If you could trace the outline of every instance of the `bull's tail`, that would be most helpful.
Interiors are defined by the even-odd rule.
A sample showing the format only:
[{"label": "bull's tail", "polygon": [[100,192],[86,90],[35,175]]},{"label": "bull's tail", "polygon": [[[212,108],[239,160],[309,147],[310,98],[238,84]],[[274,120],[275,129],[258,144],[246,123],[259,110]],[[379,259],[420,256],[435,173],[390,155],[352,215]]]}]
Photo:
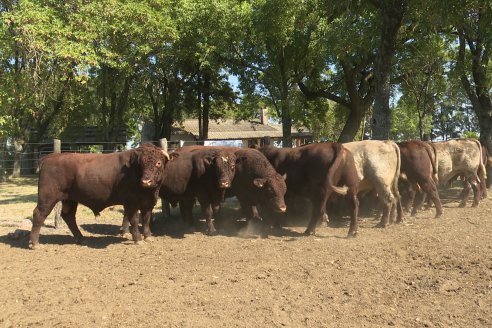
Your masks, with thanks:
[{"label": "bull's tail", "polygon": [[438,181],[438,177],[437,158],[437,154],[435,148],[431,145],[426,143],[426,148],[425,146],[426,152],[427,152],[431,162],[432,168],[432,177],[435,183],[439,182]]},{"label": "bull's tail", "polygon": [[334,185],[333,182],[334,175],[341,166],[341,165],[345,163],[345,159],[346,155],[345,155],[348,150],[343,147],[341,143],[333,143],[333,147],[335,159],[332,164],[328,171],[327,177],[327,181],[329,188],[333,189],[334,192],[341,195],[346,195],[349,189],[347,186],[339,187]]},{"label": "bull's tail", "polygon": [[392,141],[392,145],[396,153],[397,157],[396,171],[395,174],[393,181],[393,192],[399,203],[400,200],[400,196],[398,187],[398,183],[401,169],[401,155],[400,150],[397,144],[393,142]]},{"label": "bull's tail", "polygon": [[483,156],[482,147],[481,143],[478,140],[474,139],[469,139],[472,140],[477,144],[479,151],[479,156],[480,158],[478,172],[476,173],[482,173],[483,175],[478,174],[478,177],[480,183],[480,176],[484,177],[483,178],[485,182],[487,178],[487,172],[484,164],[484,160]]}]

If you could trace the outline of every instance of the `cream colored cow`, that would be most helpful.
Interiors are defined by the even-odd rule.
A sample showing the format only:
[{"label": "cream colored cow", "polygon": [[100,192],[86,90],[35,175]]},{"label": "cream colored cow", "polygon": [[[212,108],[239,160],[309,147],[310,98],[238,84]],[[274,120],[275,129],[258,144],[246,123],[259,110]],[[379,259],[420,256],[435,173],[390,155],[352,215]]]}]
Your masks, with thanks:
[{"label": "cream colored cow", "polygon": [[384,205],[381,220],[378,227],[386,227],[389,221],[394,208],[397,208],[397,223],[403,219],[403,214],[398,186],[401,163],[399,146],[392,141],[363,140],[365,141],[352,142],[343,144],[353,155],[358,175],[360,180],[359,193],[366,193],[373,190],[377,192],[378,197]]},{"label": "cream colored cow", "polygon": [[[486,180],[486,172],[482,158],[482,148],[480,142],[474,139],[459,139],[437,142],[431,144],[434,148],[436,152],[436,159],[438,178],[439,184],[443,185],[447,184],[458,176],[463,176],[473,190],[474,198],[473,206],[477,206],[481,198],[480,181],[479,175]],[[465,206],[470,191],[466,192],[466,188],[462,195],[461,206]]]}]

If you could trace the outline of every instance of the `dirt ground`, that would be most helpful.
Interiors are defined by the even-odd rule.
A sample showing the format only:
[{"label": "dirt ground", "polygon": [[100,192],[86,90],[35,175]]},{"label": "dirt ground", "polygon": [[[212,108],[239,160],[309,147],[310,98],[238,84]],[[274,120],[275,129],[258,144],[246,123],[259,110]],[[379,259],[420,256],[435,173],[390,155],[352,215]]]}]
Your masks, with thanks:
[{"label": "dirt ground", "polygon": [[76,245],[66,226],[56,230],[51,227],[53,221],[50,217],[41,231],[42,250],[27,250],[27,233],[30,228],[29,218],[36,200],[35,180],[18,180],[0,184],[0,327],[321,327],[492,327],[492,196],[482,202],[478,208],[458,208],[458,188],[447,191],[443,199],[445,212],[441,219],[433,219],[434,209],[422,212],[416,217],[407,216],[404,223],[381,229],[374,228],[377,222],[371,218],[361,218],[359,237],[347,240],[348,224],[320,227],[316,236],[306,237],[301,234],[305,227],[300,223],[276,230],[266,238],[261,238],[242,221],[230,221],[218,236],[209,237],[199,232],[187,233],[174,210],[172,219],[157,225],[153,242],[136,245],[117,234],[122,214],[119,208],[104,211],[101,217],[94,218],[90,211],[80,209],[78,223],[87,239],[87,246]]}]

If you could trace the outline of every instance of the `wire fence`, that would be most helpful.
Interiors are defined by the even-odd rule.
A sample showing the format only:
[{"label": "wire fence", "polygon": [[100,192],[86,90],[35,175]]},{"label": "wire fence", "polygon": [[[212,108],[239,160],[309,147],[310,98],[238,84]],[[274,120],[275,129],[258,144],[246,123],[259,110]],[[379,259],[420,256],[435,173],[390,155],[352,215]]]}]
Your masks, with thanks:
[{"label": "wire fence", "polygon": [[[36,177],[38,173],[39,163],[42,157],[54,152],[56,147],[55,141],[48,143],[26,143],[16,149],[14,145],[10,143],[0,144],[0,179],[11,176]],[[59,143],[59,152],[94,153],[109,153],[126,150],[140,146],[143,142],[128,142],[124,144],[112,142],[98,142],[82,143],[64,142],[62,139]],[[151,140],[144,142],[159,145],[169,152],[172,152],[179,148],[190,145],[216,145],[241,146],[242,140],[215,140],[211,141],[177,140],[168,141],[165,139],[155,141]]]}]

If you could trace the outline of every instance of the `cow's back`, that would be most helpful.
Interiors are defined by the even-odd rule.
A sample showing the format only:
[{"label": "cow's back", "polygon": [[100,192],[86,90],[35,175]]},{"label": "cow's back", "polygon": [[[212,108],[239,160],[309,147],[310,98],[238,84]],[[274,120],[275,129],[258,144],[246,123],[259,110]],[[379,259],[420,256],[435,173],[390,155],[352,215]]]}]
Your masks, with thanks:
[{"label": "cow's back", "polygon": [[479,141],[472,139],[458,139],[432,143],[432,145],[436,151],[436,159],[439,181],[442,184],[446,183],[455,176],[461,174],[468,176],[474,176],[477,172],[482,164],[482,151]]},{"label": "cow's back", "polygon": [[398,177],[400,173],[400,152],[396,143],[387,140],[383,141],[375,140],[365,140],[356,142],[344,143],[343,146],[350,150],[353,156],[358,176],[361,181],[360,190],[370,189],[374,183],[382,183],[385,185],[392,186],[398,181]]}]

